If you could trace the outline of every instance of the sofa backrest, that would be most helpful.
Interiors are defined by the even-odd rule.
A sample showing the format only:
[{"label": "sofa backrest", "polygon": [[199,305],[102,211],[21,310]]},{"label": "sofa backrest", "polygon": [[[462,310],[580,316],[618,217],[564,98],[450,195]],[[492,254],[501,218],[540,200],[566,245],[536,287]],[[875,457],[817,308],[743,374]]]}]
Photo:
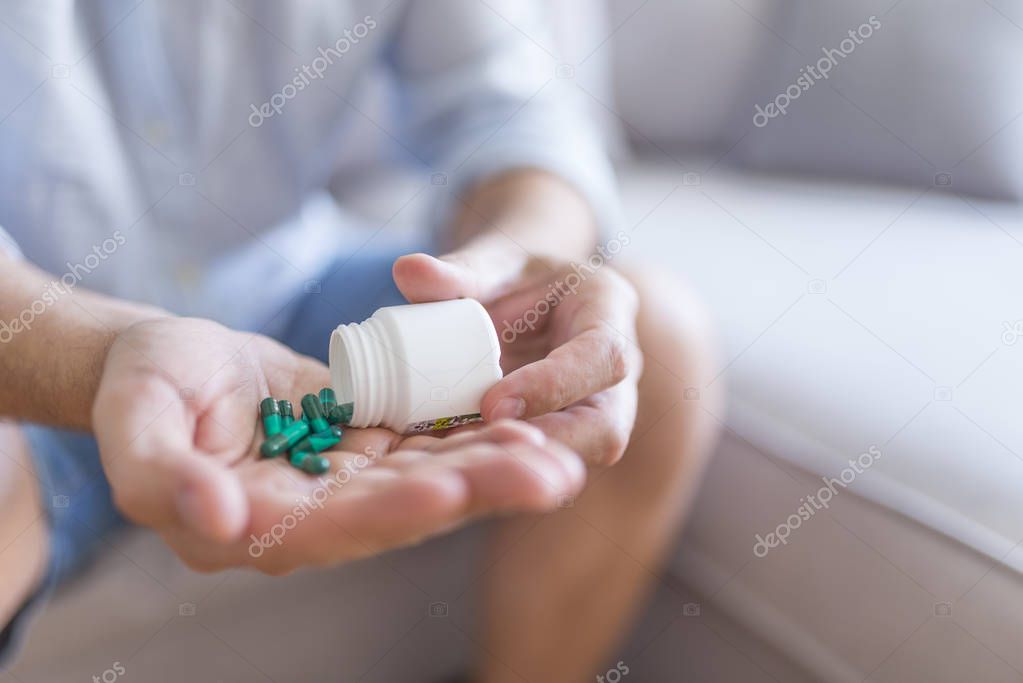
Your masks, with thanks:
[{"label": "sofa backrest", "polygon": [[616,93],[616,109],[631,141],[641,147],[652,144],[698,151],[722,147],[734,141],[736,134],[736,111],[747,104],[746,86],[761,64],[761,56],[769,47],[765,34],[770,35],[756,17],[773,15],[776,0],[651,0],[609,0],[607,9],[611,26],[618,27],[608,44]]},{"label": "sofa backrest", "polygon": [[[608,0],[612,25],[624,21],[611,43],[618,107],[633,140],[684,149],[713,149],[727,155],[736,164],[767,170],[857,177],[1012,200],[1023,198],[1023,90],[1018,83],[1023,59],[1023,4],[1009,0],[866,0],[859,2],[804,0]],[[829,72],[817,77],[818,64]]]},{"label": "sofa backrest", "polygon": [[[1023,4],[1013,0],[867,0],[851,3],[830,0],[549,0],[555,42],[593,114],[603,121],[612,149],[656,147],[676,153],[707,153],[741,167],[890,182],[1011,200],[1023,199],[1023,91],[1018,82],[1023,59]],[[375,127],[366,125],[363,159],[374,159],[382,147]],[[827,77],[812,76],[830,55]]]}]

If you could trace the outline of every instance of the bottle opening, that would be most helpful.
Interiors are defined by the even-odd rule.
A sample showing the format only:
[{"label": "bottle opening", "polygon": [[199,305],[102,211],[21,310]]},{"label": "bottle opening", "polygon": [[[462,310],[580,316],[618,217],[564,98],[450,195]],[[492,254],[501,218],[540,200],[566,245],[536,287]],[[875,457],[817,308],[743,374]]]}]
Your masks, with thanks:
[{"label": "bottle opening", "polygon": [[343,340],[339,330],[334,330],[331,336],[328,354],[328,358],[331,380],[339,404],[354,402],[354,382],[352,361],[349,355],[349,351]]}]

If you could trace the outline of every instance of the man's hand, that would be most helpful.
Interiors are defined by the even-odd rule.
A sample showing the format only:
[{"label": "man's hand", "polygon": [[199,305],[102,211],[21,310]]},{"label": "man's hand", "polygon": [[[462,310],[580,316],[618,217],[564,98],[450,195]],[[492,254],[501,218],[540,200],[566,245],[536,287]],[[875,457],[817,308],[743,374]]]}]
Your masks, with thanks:
[{"label": "man's hand", "polygon": [[[548,510],[563,496],[573,494],[581,488],[586,471],[577,456],[535,429],[508,420],[441,438],[424,435],[405,437],[383,429],[347,430],[337,452],[324,453],[332,460],[332,472],[316,479],[291,467],[283,458],[261,460],[257,450],[264,437],[258,423],[257,401],[269,395],[297,400],[329,383],[327,367],[264,337],[234,332],[209,321],[168,317],[136,324],[120,334],[107,355],[93,410],[93,426],[118,507],[132,520],[156,529],[190,566],[204,570],[247,565],[278,574],[306,565],[323,565],[372,554],[428,537],[487,513]],[[332,477],[345,466],[350,474]]]},{"label": "man's hand", "polygon": [[418,302],[465,297],[480,299],[491,315],[502,344],[502,364],[507,375],[484,396],[482,412],[488,422],[510,417],[527,420],[552,438],[569,446],[594,465],[611,465],[621,457],[628,442],[636,415],[638,383],[642,361],[636,340],[637,296],[629,283],[606,264],[574,270],[570,263],[538,258],[524,258],[513,248],[502,254],[491,242],[482,248],[469,247],[438,259],[419,253],[400,258],[394,265],[395,282],[409,301]]}]

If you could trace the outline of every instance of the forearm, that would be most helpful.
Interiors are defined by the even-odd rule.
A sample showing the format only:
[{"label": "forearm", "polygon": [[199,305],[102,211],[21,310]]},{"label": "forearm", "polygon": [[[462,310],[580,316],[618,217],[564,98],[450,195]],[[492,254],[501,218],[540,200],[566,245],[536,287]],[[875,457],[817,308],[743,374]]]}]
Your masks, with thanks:
[{"label": "forearm", "polygon": [[555,257],[560,260],[582,260],[592,252],[597,236],[597,224],[591,208],[584,198],[569,184],[556,176],[542,170],[522,169],[507,172],[483,182],[473,188],[462,200],[451,229],[448,247],[460,249],[470,244],[474,258],[499,260],[502,267],[507,268],[509,258],[524,261],[530,257]]},{"label": "forearm", "polygon": [[89,429],[91,408],[107,350],[119,332],[136,321],[162,314],[156,309],[103,296],[77,288],[68,288],[58,279],[27,263],[0,256],[0,375],[5,379],[0,385],[0,416],[79,429]]}]

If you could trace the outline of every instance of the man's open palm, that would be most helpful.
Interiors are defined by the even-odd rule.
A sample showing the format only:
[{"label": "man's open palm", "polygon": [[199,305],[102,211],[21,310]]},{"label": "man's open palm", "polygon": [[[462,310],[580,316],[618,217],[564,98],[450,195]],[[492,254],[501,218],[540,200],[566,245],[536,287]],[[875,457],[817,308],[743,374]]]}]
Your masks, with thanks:
[{"label": "man's open palm", "polygon": [[300,397],[329,384],[327,367],[262,336],[236,332],[204,319],[164,318],[137,324],[120,335],[108,354],[93,412],[93,426],[116,504],[129,519],[157,530],[190,566],[203,570],[249,565],[276,574],[307,565],[324,565],[373,554],[442,532],[482,514],[501,511],[539,511],[553,508],[560,496],[577,493],[586,474],[579,457],[524,423],[500,422],[446,436],[403,436],[384,429],[348,429],[337,449],[328,453],[332,471],[316,478],[291,467],[284,457],[261,459],[257,450],[263,439],[258,420],[258,400],[270,395],[299,403]]}]

